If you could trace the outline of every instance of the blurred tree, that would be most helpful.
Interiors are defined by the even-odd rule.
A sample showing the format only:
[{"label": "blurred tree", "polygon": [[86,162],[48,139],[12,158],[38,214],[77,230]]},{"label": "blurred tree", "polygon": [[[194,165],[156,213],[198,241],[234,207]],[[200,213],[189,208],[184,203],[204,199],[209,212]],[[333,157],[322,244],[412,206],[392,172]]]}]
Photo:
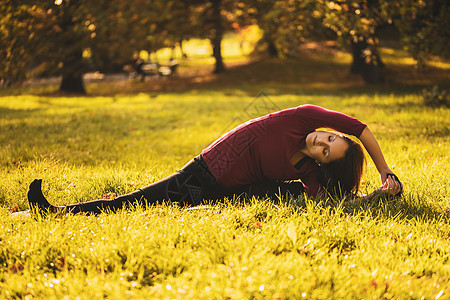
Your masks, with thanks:
[{"label": "blurred tree", "polygon": [[342,42],[350,41],[353,57],[352,72],[361,74],[367,83],[378,83],[384,81],[383,69],[384,65],[377,50],[379,39],[377,35],[377,29],[384,26],[390,26],[400,32],[400,39],[420,66],[432,55],[437,55],[448,58],[450,54],[450,9],[448,0],[405,0],[393,1],[371,0],[352,0],[330,1],[320,0],[323,16],[324,25],[335,31]]},{"label": "blurred tree", "polygon": [[298,52],[298,46],[306,41],[322,41],[336,38],[334,33],[323,25],[319,6],[317,0],[286,0],[284,1],[277,1],[275,8],[279,11],[278,15],[280,20],[281,25],[276,36],[276,43],[281,50],[280,52],[285,56],[291,56]]},{"label": "blurred tree", "polygon": [[47,12],[41,9],[37,9],[37,5],[31,5],[25,1],[0,0],[0,62],[2,66],[0,70],[3,81],[10,85],[20,83],[27,78],[28,73],[38,73],[43,68],[39,68],[36,58],[45,54],[52,55],[52,49],[45,47],[40,39],[47,31],[51,30],[51,25],[52,21],[51,17],[47,19]]},{"label": "blurred tree", "polygon": [[[160,19],[164,18],[163,9],[165,1],[161,0],[136,0],[131,3],[125,0],[101,0],[93,2],[86,0],[57,0],[53,2],[41,0],[23,0],[20,5],[14,0],[0,0],[1,27],[0,28],[2,51],[1,61],[4,66],[1,77],[10,82],[19,82],[25,79],[27,73],[32,74],[45,73],[62,75],[60,90],[73,93],[85,93],[82,77],[89,67],[86,63],[87,59],[98,69],[105,70],[111,70],[120,65],[126,60],[131,58],[133,53],[142,48],[156,48],[164,42],[159,41],[164,37],[162,31],[158,32]],[[91,57],[83,57],[83,53],[89,53]]]},{"label": "blurred tree", "polygon": [[10,85],[24,80],[26,76],[26,68],[29,66],[31,59],[27,52],[25,45],[33,39],[33,35],[28,34],[28,29],[33,26],[33,25],[28,16],[27,6],[21,5],[15,1],[9,0],[2,0],[0,3],[0,75],[1,85]]},{"label": "blurred tree", "polygon": [[276,1],[260,0],[251,0],[249,1],[241,2],[240,8],[239,20],[242,27],[250,23],[256,24],[263,31],[263,35],[259,43],[258,47],[265,47],[269,57],[279,57],[279,51],[278,46],[276,43],[276,39],[278,30],[281,26],[280,14],[284,11],[276,6]]},{"label": "blurred tree", "polygon": [[[183,41],[187,40],[193,37],[198,29],[197,19],[193,18],[193,14],[191,11],[194,7],[185,1],[171,1],[166,1],[166,5],[164,9],[165,13],[164,14],[165,18],[161,21],[159,26],[162,30],[157,34],[161,35],[164,31],[165,38],[164,38],[166,46],[170,47],[174,50],[177,44],[179,45],[182,57],[187,57],[183,50]],[[172,54],[172,58],[174,58],[174,54]]]},{"label": "blurred tree", "polygon": [[353,56],[352,71],[361,74],[366,82],[375,83],[383,81],[383,64],[377,50],[378,41],[377,28],[389,24],[398,28],[404,43],[420,65],[431,55],[449,56],[450,14],[448,0],[405,0],[393,1],[371,0],[343,0],[337,1],[317,0],[135,0],[131,2],[124,0],[100,0],[96,1],[80,0],[0,0],[0,78],[5,85],[23,81],[27,75],[42,74],[62,74],[61,91],[84,93],[82,75],[90,66],[103,71],[117,71],[122,64],[140,50],[152,52],[167,46],[173,47],[177,42],[192,38],[206,38],[210,40],[215,60],[215,73],[225,71],[221,50],[221,43],[225,32],[255,23],[264,31],[262,40],[270,56],[288,56],[296,53],[300,43],[307,39],[318,39],[328,36],[331,31],[339,38],[343,45],[350,44]]},{"label": "blurred tree", "polygon": [[150,19],[155,17],[148,12],[147,1],[137,0],[131,2],[120,0],[100,0],[89,4],[83,21],[83,25],[88,31],[89,38],[84,48],[89,49],[89,67],[104,72],[113,72],[120,71],[124,63],[137,56],[138,50],[147,48],[147,36],[152,31]]},{"label": "blurred tree", "polygon": [[222,0],[210,0],[211,6],[211,14],[210,19],[206,19],[212,24],[211,31],[211,36],[210,38],[213,50],[213,55],[215,59],[215,66],[214,73],[221,73],[225,71],[225,67],[223,62],[221,46],[222,41],[224,33],[224,28],[222,15],[221,11],[222,7]]},{"label": "blurred tree", "polygon": [[400,32],[402,41],[407,49],[417,62],[419,66],[423,66],[432,55],[437,55],[446,58],[450,58],[450,2],[447,0],[398,0],[384,3],[383,8],[385,12],[389,17],[389,22],[393,24]]},{"label": "blurred tree", "polygon": [[[1,6],[5,9],[1,12],[6,14],[6,18],[1,18],[8,32],[2,38],[2,43],[6,44],[9,50],[5,54],[4,58],[7,65],[7,75],[10,81],[21,82],[28,73],[35,74],[47,72],[47,74],[62,74],[60,90],[70,92],[85,93],[82,77],[84,70],[82,61],[83,49],[86,45],[88,29],[84,27],[80,2],[56,0],[55,2],[41,1],[21,1],[21,5],[17,5],[17,1],[1,0]],[[13,68],[19,76],[10,76]],[[26,30],[17,30],[21,28]]]},{"label": "blurred tree", "polygon": [[329,37],[330,31],[322,25],[321,15],[318,11],[316,0],[249,0],[247,1],[239,1],[240,5],[237,10],[237,20],[243,26],[250,24],[255,24],[263,30],[263,35],[257,47],[263,47],[270,57],[284,57],[294,55],[298,50],[298,46],[307,39],[312,41]]},{"label": "blurred tree", "polygon": [[383,69],[384,65],[378,52],[377,47],[379,40],[376,34],[376,28],[388,22],[388,17],[385,12],[381,8],[381,1],[373,0],[363,0],[323,1],[321,0],[321,10],[323,14],[323,24],[334,31],[343,45],[349,42],[353,59],[351,69],[352,72],[361,74],[366,83],[380,83],[384,81]]},{"label": "blurred tree", "polygon": [[185,27],[190,29],[189,32],[185,32],[185,36],[200,38],[205,38],[209,39],[211,44],[213,55],[215,59],[215,64],[214,73],[220,73],[225,71],[225,66],[223,62],[221,43],[225,32],[231,30],[232,30],[233,13],[235,0],[181,0],[190,8],[188,9],[190,23],[191,24]]},{"label": "blurred tree", "polygon": [[[61,66],[60,70],[62,77],[60,88],[61,91],[85,94],[85,90],[82,77],[85,70],[83,63],[83,48],[87,47],[86,42],[87,38],[86,29],[83,25],[84,17],[82,10],[83,8],[78,1],[64,1],[58,0],[54,2],[57,6],[47,9],[47,14],[54,19],[53,26],[54,30],[44,32],[45,38],[41,40],[48,43],[52,46],[49,50],[50,55],[46,57],[48,61],[52,61],[59,60]],[[46,8],[44,3],[41,8]]]}]

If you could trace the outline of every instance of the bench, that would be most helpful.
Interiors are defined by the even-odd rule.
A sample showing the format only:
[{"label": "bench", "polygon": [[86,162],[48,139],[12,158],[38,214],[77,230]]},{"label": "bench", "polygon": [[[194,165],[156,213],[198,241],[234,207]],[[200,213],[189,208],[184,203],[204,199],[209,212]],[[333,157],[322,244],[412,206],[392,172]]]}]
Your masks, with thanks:
[{"label": "bench", "polygon": [[160,65],[158,69],[158,74],[161,76],[170,76],[176,73],[177,69],[179,65],[176,61],[172,61],[168,63],[170,64],[164,65]]},{"label": "bench", "polygon": [[174,59],[167,64],[161,65],[158,63],[140,63],[135,65],[129,64],[123,66],[122,70],[126,73],[129,78],[135,78],[141,75],[141,81],[144,81],[146,76],[150,76],[169,77],[176,73],[177,69],[179,65]]}]

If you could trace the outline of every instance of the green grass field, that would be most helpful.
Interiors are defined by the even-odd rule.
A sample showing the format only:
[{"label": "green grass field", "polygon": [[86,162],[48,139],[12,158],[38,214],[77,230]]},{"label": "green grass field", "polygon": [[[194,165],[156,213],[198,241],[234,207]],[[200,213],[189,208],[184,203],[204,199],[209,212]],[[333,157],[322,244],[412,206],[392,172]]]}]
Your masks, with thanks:
[{"label": "green grass field", "polygon": [[[89,97],[66,96],[51,92],[54,87],[3,91],[0,100],[0,165],[2,177],[0,184],[0,298],[83,299],[99,298],[124,299],[450,299],[450,191],[448,180],[450,169],[448,162],[450,112],[449,108],[430,108],[423,105],[420,90],[435,77],[419,77],[408,73],[398,85],[392,82],[376,87],[365,87],[358,78],[348,75],[341,59],[336,55],[333,59],[320,58],[287,61],[269,60],[236,67],[221,76],[202,76],[197,82],[191,78],[177,78],[161,81],[110,83],[95,83],[88,86]],[[229,201],[209,209],[191,210],[165,205],[97,216],[71,215],[37,219],[11,216],[10,209],[27,210],[26,191],[33,178],[44,178],[43,191],[50,201],[59,205],[102,198],[105,194],[129,192],[171,174],[210,143],[235,125],[269,111],[310,103],[345,112],[366,122],[377,137],[389,164],[406,186],[404,196],[399,199],[378,199],[370,203],[347,205],[336,199],[284,199],[283,204],[275,206],[270,199],[250,199],[241,205]],[[362,187],[363,192],[370,191],[380,184],[375,167],[369,159]],[[441,72],[448,80],[448,66],[441,67]],[[409,66],[402,64],[397,67],[402,71]]]}]

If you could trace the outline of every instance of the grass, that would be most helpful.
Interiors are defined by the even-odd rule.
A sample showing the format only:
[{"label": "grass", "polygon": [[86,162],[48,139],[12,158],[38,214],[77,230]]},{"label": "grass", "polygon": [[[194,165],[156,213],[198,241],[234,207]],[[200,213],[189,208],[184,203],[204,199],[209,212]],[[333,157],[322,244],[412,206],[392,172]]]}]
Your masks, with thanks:
[{"label": "grass", "polygon": [[[450,192],[448,182],[449,167],[448,162],[450,111],[446,108],[428,108],[423,105],[419,90],[428,83],[417,76],[412,83],[390,84],[367,88],[340,68],[341,62],[330,63],[322,56],[312,60],[267,60],[233,68],[226,74],[218,76],[204,75],[198,83],[187,77],[162,81],[149,81],[144,84],[176,85],[166,92],[137,82],[115,83],[96,83],[88,85],[89,96],[80,97],[54,94],[51,89],[32,94],[15,90],[5,92],[0,98],[0,206],[0,298],[50,299],[73,298],[246,299],[450,299]],[[109,193],[125,193],[169,175],[234,125],[270,111],[303,104],[312,103],[345,112],[366,122],[377,137],[389,164],[405,184],[405,195],[399,199],[378,199],[370,203],[347,205],[336,199],[285,199],[277,206],[269,199],[249,199],[244,203],[229,201],[206,209],[188,210],[170,205],[142,208],[94,217],[81,215],[53,216],[47,219],[12,217],[9,210],[17,206],[20,211],[27,208],[26,193],[28,184],[35,178],[44,178],[43,190],[52,203],[60,205],[100,198]],[[363,192],[372,190],[380,184],[373,162],[369,162],[363,181]],[[442,65],[442,73],[434,75],[438,83],[444,82],[448,72]]]}]

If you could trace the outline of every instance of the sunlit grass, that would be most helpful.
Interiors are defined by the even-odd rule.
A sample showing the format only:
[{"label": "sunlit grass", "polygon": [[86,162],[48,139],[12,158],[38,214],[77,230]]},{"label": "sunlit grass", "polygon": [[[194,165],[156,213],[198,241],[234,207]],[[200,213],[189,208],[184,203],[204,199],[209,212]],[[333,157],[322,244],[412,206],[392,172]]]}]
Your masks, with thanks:
[{"label": "sunlit grass", "polygon": [[[93,298],[248,299],[283,299],[404,298],[445,299],[449,297],[450,201],[448,152],[449,146],[450,110],[445,108],[432,109],[423,106],[420,95],[413,93],[301,93],[276,93],[256,98],[257,91],[238,89],[193,90],[188,92],[156,94],[143,93],[97,97],[5,96],[0,98],[0,166],[3,172],[0,187],[0,298]],[[273,205],[272,201],[255,200],[239,205],[228,203],[207,209],[190,211],[169,205],[90,217],[82,216],[54,216],[48,219],[12,218],[9,210],[17,205],[20,210],[27,208],[26,193],[29,182],[35,178],[44,178],[43,191],[52,202],[60,205],[100,198],[109,193],[126,193],[171,174],[232,126],[264,113],[261,109],[249,110],[248,106],[257,105],[264,101],[279,109],[311,103],[342,111],[365,121],[376,135],[390,165],[405,185],[405,196],[400,199],[381,199],[368,204],[343,205],[337,200],[291,199],[292,203]],[[374,164],[370,162],[363,180],[363,191],[370,191],[380,184]]]},{"label": "sunlit grass", "polygon": [[[169,79],[149,79],[145,81],[94,82],[87,85],[89,96],[54,95],[57,85],[3,90],[0,99],[0,166],[2,177],[0,184],[0,298],[80,299],[102,298],[179,299],[449,299],[450,199],[448,152],[450,148],[450,109],[424,107],[421,95],[422,84],[445,84],[448,64],[442,61],[424,78],[412,71],[411,60],[398,50],[380,49],[389,70],[400,67],[403,73],[381,86],[366,86],[360,78],[349,74],[350,55],[341,51],[323,52],[288,60],[268,59],[233,68],[234,63],[247,61],[248,48],[241,49],[235,37],[226,36],[223,56],[229,72],[211,76],[214,61],[211,56],[209,41],[191,40],[184,43],[189,59],[180,61],[180,75]],[[336,198],[320,202],[314,199],[286,199],[275,206],[273,199],[249,199],[248,204],[230,202],[206,209],[186,210],[168,204],[147,209],[139,208],[114,214],[103,214],[97,217],[59,215],[37,220],[25,217],[13,218],[9,209],[27,209],[26,195],[28,184],[35,178],[44,178],[43,191],[52,203],[60,205],[101,198],[111,193],[121,195],[158,180],[177,170],[209,144],[235,125],[262,114],[306,103],[310,103],[345,112],[366,122],[377,137],[389,164],[405,185],[405,195],[399,199],[377,199],[371,203],[344,205]],[[380,184],[377,171],[369,159],[362,186],[362,192],[369,192]],[[172,52],[166,48],[155,55],[160,62],[168,61]]]},{"label": "sunlit grass", "polygon": [[[414,57],[409,56],[406,51],[402,50],[383,47],[379,49],[382,57],[385,62],[389,64],[392,64],[408,66],[416,66],[418,62],[412,58]],[[426,65],[431,66],[437,68],[449,70],[450,68],[450,62],[441,59],[437,57],[432,57],[426,61]]]}]

